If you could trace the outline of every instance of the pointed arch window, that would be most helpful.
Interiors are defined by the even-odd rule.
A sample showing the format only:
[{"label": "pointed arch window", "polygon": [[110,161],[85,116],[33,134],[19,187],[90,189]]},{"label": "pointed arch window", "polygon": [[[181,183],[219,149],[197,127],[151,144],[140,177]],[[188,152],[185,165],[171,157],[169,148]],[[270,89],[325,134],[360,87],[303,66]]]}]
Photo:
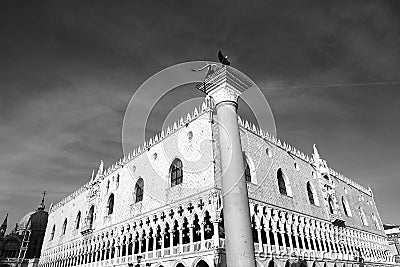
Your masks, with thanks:
[{"label": "pointed arch window", "polygon": [[107,215],[111,215],[113,213],[114,203],[114,194],[111,194],[109,197],[107,204]]},{"label": "pointed arch window", "polygon": [[89,211],[87,219],[88,224],[90,228],[92,228],[94,219],[94,205],[92,205]]},{"label": "pointed arch window", "polygon": [[65,219],[62,227],[62,235],[65,235],[67,226],[67,219]]},{"label": "pointed arch window", "polygon": [[328,202],[329,210],[330,214],[334,214],[334,205],[333,200],[331,196],[328,197]]},{"label": "pointed arch window", "polygon": [[108,179],[106,187],[106,195],[109,191],[110,185],[110,181]]},{"label": "pointed arch window", "polygon": [[360,218],[364,226],[368,226],[368,222],[364,211],[360,206],[359,208],[359,212]]},{"label": "pointed arch window", "polygon": [[250,168],[248,163],[246,161],[245,174],[245,178],[246,182],[251,182],[251,173]]},{"label": "pointed arch window", "polygon": [[342,200],[342,204],[345,215],[349,217],[352,217],[352,215],[350,207],[347,201],[344,197],[343,195],[341,199]]},{"label": "pointed arch window", "polygon": [[54,238],[56,227],[54,224],[50,235],[50,240],[53,240]]},{"label": "pointed arch window", "polygon": [[182,183],[183,181],[183,165],[181,160],[177,158],[173,161],[173,162],[170,167],[170,174],[171,182],[171,186],[174,186]]},{"label": "pointed arch window", "polygon": [[289,179],[286,176],[283,172],[281,168],[280,167],[277,171],[277,178],[278,186],[280,194],[288,196],[292,196],[292,193]]},{"label": "pointed arch window", "polygon": [[381,230],[381,228],[379,224],[379,222],[377,218],[373,212],[372,214],[372,218],[374,225],[376,229]]},{"label": "pointed arch window", "polygon": [[118,174],[116,178],[116,188],[120,187],[119,186],[120,179],[120,175]]},{"label": "pointed arch window", "polygon": [[144,182],[142,178],[139,178],[137,182],[136,181],[135,190],[135,203],[141,202],[143,199],[144,186]]},{"label": "pointed arch window", "polygon": [[76,218],[75,225],[75,229],[79,229],[81,218],[81,211],[79,211]]},{"label": "pointed arch window", "polygon": [[315,198],[314,194],[313,189],[310,182],[308,180],[307,185],[307,191],[309,200],[311,204],[315,205]]}]

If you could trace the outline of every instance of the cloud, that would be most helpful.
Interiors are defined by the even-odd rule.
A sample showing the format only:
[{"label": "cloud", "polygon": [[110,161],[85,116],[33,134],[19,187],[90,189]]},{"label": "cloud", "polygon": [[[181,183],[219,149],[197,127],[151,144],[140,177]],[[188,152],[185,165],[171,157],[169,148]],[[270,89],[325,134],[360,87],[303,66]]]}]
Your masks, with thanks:
[{"label": "cloud", "polygon": [[[124,111],[134,91],[148,77],[167,66],[190,60],[216,60],[216,50],[221,49],[228,54],[234,65],[250,76],[264,92],[275,115],[279,136],[309,153],[314,142],[320,145],[322,154],[332,166],[360,182],[370,183],[377,187],[375,194],[385,222],[400,220],[394,204],[397,200],[395,183],[398,171],[396,166],[399,99],[398,86],[323,87],[330,84],[396,81],[399,76],[399,8],[384,2],[369,1],[359,2],[337,1],[329,3],[317,1],[294,2],[290,1],[252,1],[247,4],[224,1],[197,1],[143,2],[121,1],[117,4],[104,1],[93,3],[86,1],[48,1],[37,3],[28,2],[8,2],[0,11],[0,33],[3,37],[0,46],[0,97],[0,215],[10,212],[10,221],[15,222],[26,212],[36,207],[40,200],[40,192],[45,188],[49,193],[48,202],[55,202],[79,187],[90,178],[91,172],[103,158],[108,165],[121,157],[121,130]],[[171,109],[163,101],[155,110],[149,128],[156,130]],[[308,88],[289,88],[306,85],[322,85]],[[180,103],[179,93],[174,103]]]}]

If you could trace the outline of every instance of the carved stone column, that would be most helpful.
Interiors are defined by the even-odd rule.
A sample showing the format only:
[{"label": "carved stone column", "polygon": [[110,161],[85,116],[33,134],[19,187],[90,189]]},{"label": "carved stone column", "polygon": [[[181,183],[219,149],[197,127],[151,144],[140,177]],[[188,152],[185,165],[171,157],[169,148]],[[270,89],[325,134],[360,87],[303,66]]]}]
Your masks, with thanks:
[{"label": "carved stone column", "polygon": [[234,69],[227,66],[223,66],[214,73],[208,76],[199,88],[214,100],[217,117],[219,136],[220,153],[222,172],[222,195],[224,211],[225,239],[227,266],[242,266],[255,267],[254,249],[254,245],[251,226],[248,193],[244,173],[244,163],[237,116],[238,100],[240,94],[252,86],[252,82],[242,74]]},{"label": "carved stone column", "polygon": [[205,242],[204,244],[205,238],[204,227],[205,223],[203,220],[200,224],[201,238],[201,248],[202,250],[205,249]]},{"label": "carved stone column", "polygon": [[173,253],[173,238],[174,230],[172,229],[169,230],[170,236],[170,255],[174,254]]},{"label": "carved stone column", "polygon": [[156,250],[157,246],[157,233],[155,232],[152,237],[153,237],[153,245],[152,243],[153,247],[153,252],[155,257],[155,253],[157,252],[155,252],[157,249]]},{"label": "carved stone column", "polygon": [[190,245],[190,251],[193,252],[194,250],[194,226],[192,223],[187,227],[189,227],[189,231]]},{"label": "carved stone column", "polygon": [[182,253],[183,251],[183,227],[181,226],[178,228],[179,232],[179,252]]}]

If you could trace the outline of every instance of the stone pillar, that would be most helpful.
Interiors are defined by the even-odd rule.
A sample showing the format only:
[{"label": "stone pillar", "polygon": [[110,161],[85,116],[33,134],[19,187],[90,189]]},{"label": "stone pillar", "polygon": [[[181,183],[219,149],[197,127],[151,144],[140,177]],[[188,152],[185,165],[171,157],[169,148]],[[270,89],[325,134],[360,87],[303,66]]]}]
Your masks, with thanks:
[{"label": "stone pillar", "polygon": [[150,240],[150,233],[148,233],[147,235],[146,233],[145,240],[145,251],[147,252],[151,251],[149,250]]},{"label": "stone pillar", "polygon": [[214,237],[213,235],[214,248],[218,248],[219,246],[219,222],[221,222],[217,219],[216,219],[214,220],[213,221],[213,225]]},{"label": "stone pillar", "polygon": [[157,246],[156,248],[157,242],[157,233],[154,233],[153,236],[153,250],[154,256],[155,258],[155,255],[156,251],[155,253]]},{"label": "stone pillar", "polygon": [[271,249],[271,245],[269,231],[270,231],[269,226],[269,219],[267,219],[265,223],[264,221],[264,228],[266,239],[267,251],[263,251],[268,254],[269,253]]},{"label": "stone pillar", "polygon": [[[136,240],[133,236],[131,241],[132,243],[132,255],[136,254],[135,253],[136,245]],[[128,252],[127,254],[129,255]]]},{"label": "stone pillar", "polygon": [[187,227],[189,227],[189,234],[190,242],[189,240],[190,247],[190,251],[193,252],[194,250],[194,226],[195,225],[191,224]]},{"label": "stone pillar", "polygon": [[172,228],[170,231],[169,229],[170,237],[170,255],[174,254],[173,253],[173,237],[174,231]]},{"label": "stone pillar", "polygon": [[227,66],[223,66],[214,73],[208,76],[203,83],[198,88],[202,90],[214,100],[217,115],[219,134],[219,139],[222,174],[222,195],[224,211],[225,240],[227,267],[242,266],[254,267],[255,263],[254,244],[252,234],[247,186],[244,174],[244,162],[238,123],[237,111],[238,105],[238,97],[247,89],[252,86],[252,82],[239,72],[232,68]]},{"label": "stone pillar", "polygon": [[138,247],[139,245],[138,250],[138,254],[141,254],[142,252],[142,240],[143,240],[141,235],[140,234],[138,241]]},{"label": "stone pillar", "polygon": [[179,250],[181,254],[183,251],[183,228],[181,225],[178,230],[179,230]]},{"label": "stone pillar", "polygon": [[263,252],[262,233],[261,235],[262,228],[261,226],[257,226],[256,231],[257,229],[257,233],[259,248],[259,252]]},{"label": "stone pillar", "polygon": [[201,249],[204,249],[205,244],[204,243],[205,239],[204,228],[205,222],[201,222],[200,225],[201,237],[201,241],[200,245]]},{"label": "stone pillar", "polygon": [[165,231],[164,227],[161,231],[161,257],[164,257],[165,241]]}]

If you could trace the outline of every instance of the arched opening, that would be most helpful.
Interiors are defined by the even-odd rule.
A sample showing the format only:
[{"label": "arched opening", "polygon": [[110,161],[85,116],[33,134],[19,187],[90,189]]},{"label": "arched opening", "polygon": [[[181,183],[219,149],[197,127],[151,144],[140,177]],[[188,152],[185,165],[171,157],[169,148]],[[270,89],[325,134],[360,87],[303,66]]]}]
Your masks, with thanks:
[{"label": "arched opening", "polygon": [[106,194],[108,194],[110,186],[110,182],[108,179],[106,187]]},{"label": "arched opening", "polygon": [[160,225],[158,225],[156,229],[156,236],[155,240],[156,244],[156,250],[161,249],[162,241],[162,234]]},{"label": "arched opening", "polygon": [[246,182],[250,182],[252,181],[251,178],[251,173],[250,168],[248,163],[246,161],[245,172],[245,178]]},{"label": "arched opening", "polygon": [[251,218],[251,222],[252,234],[254,243],[260,243],[260,241],[258,239],[258,234],[256,228],[256,219],[254,214]]},{"label": "arched opening", "polygon": [[89,211],[88,215],[88,219],[87,219],[89,227],[92,228],[94,219],[94,206],[92,205]]},{"label": "arched opening", "polygon": [[310,203],[311,204],[315,205],[315,199],[313,189],[310,182],[308,180],[307,185],[307,192]]},{"label": "arched opening", "polygon": [[333,206],[334,206],[332,197],[330,195],[328,198],[328,202],[329,210],[330,214],[334,214],[334,210]]},{"label": "arched opening", "polygon": [[153,244],[154,240],[153,233],[153,229],[151,228],[149,229],[148,240],[149,244],[148,245],[148,251],[153,251]]},{"label": "arched opening", "polygon": [[183,244],[188,244],[190,241],[190,234],[189,230],[190,232],[188,225],[188,221],[186,217],[184,217],[184,220],[182,226]]},{"label": "arched opening", "polygon": [[110,215],[113,213],[114,203],[114,194],[111,194],[109,197],[107,205],[107,214]]},{"label": "arched opening", "polygon": [[250,157],[244,152],[243,152],[244,168],[244,174],[246,182],[250,182],[256,184],[257,182],[256,180],[255,167],[254,163]]},{"label": "arched opening", "polygon": [[173,246],[174,246],[178,245],[180,240],[179,239],[179,232],[178,227],[179,229],[178,224],[178,223],[175,219],[173,227]]},{"label": "arched opening", "polygon": [[175,266],[178,267],[186,267],[181,263],[179,263]]},{"label": "arched opening", "polygon": [[194,215],[193,228],[193,242],[197,242],[201,240],[201,229],[198,216],[197,214]]},{"label": "arched opening", "polygon": [[81,211],[78,211],[78,213],[76,217],[75,224],[75,229],[79,229],[81,218]]},{"label": "arched opening", "polygon": [[277,171],[277,178],[278,186],[280,194],[288,196],[292,196],[291,191],[290,184],[288,179],[283,172],[281,168],[280,167]]},{"label": "arched opening", "polygon": [[174,186],[182,183],[183,181],[183,166],[182,161],[178,158],[176,158],[172,163],[169,170],[171,182],[171,186]]},{"label": "arched opening", "polygon": [[221,209],[220,215],[220,219],[221,219],[218,224],[219,237],[221,238],[225,238],[224,220],[223,211],[223,209]]},{"label": "arched opening", "polygon": [[65,219],[62,227],[62,233],[60,234],[65,235],[67,226],[67,219]]},{"label": "arched opening", "polygon": [[170,247],[170,227],[168,223],[166,223],[163,235],[164,235],[164,248],[166,248]]},{"label": "arched opening", "polygon": [[276,263],[272,260],[271,260],[268,265],[268,267],[277,267]]},{"label": "arched opening", "polygon": [[359,212],[361,220],[364,226],[368,226],[368,222],[365,214],[363,209],[360,207],[359,208]]},{"label": "arched opening", "polygon": [[116,188],[120,187],[119,186],[120,179],[120,175],[118,174],[116,178]]},{"label": "arched opening", "polygon": [[200,260],[196,265],[196,267],[209,267],[209,266],[204,260]]},{"label": "arched opening", "polygon": [[204,222],[205,220],[204,231],[204,235],[205,239],[211,239],[213,237],[214,233],[213,226],[211,222],[211,218],[208,211],[206,211],[205,213]]},{"label": "arched opening", "polygon": [[50,235],[50,240],[53,240],[54,239],[55,231],[56,228],[54,224]]},{"label": "arched opening", "polygon": [[141,202],[143,199],[144,183],[143,179],[141,178],[140,177],[136,183],[135,188],[135,203]]},{"label": "arched opening", "polygon": [[342,196],[341,201],[342,199],[342,204],[344,212],[346,216],[350,217],[352,216],[350,207],[346,199]]},{"label": "arched opening", "polygon": [[291,267],[292,265],[288,259],[285,264],[285,267]]}]

